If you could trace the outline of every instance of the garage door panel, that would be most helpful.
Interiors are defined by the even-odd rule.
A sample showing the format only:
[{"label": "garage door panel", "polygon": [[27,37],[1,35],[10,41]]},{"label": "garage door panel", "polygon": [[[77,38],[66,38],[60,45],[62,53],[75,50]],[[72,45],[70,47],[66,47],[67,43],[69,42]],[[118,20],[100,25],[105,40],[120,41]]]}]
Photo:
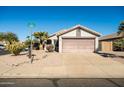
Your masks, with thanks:
[{"label": "garage door panel", "polygon": [[94,50],[94,39],[79,39],[75,38],[71,39],[67,38],[69,39],[65,38],[67,39],[63,39],[62,42],[63,46],[62,44],[62,51],[65,52],[93,52]]}]

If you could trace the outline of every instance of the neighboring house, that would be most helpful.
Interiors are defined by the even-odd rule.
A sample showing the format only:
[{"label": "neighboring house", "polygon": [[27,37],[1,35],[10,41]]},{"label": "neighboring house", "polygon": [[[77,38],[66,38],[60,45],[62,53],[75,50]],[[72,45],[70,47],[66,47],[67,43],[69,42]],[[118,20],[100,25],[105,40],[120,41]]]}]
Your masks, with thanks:
[{"label": "neighboring house", "polygon": [[99,45],[100,43],[99,47],[100,45],[100,50],[103,51],[113,51],[113,41],[118,39],[122,38],[122,35],[119,35],[116,33],[108,35],[107,35],[99,38]]},{"label": "neighboring house", "polygon": [[73,27],[66,30],[63,30],[56,33],[50,36],[50,37],[48,38],[52,40],[52,44],[54,44],[56,48],[56,50],[58,50],[60,52],[94,52],[98,50],[98,39],[101,35],[101,34],[97,32],[86,27],[79,25],[77,25]]}]

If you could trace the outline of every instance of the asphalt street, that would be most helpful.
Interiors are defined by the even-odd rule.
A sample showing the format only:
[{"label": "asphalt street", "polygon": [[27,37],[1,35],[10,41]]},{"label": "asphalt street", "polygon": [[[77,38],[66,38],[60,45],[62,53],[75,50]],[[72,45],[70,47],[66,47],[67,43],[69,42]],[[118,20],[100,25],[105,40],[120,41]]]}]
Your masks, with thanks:
[{"label": "asphalt street", "polygon": [[11,78],[1,78],[0,81],[0,87],[124,87],[124,79],[122,78],[113,78],[115,79],[109,78],[91,78],[93,79],[89,78],[90,79],[86,78],[15,78],[17,79]]}]

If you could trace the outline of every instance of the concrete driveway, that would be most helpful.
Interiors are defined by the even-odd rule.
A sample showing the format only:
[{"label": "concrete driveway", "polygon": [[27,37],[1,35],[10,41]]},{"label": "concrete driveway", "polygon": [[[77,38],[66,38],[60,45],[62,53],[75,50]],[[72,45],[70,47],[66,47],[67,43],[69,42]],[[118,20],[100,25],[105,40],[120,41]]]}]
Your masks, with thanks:
[{"label": "concrete driveway", "polygon": [[[40,51],[34,51],[33,53],[37,55],[34,57],[34,61],[31,65],[27,60],[27,62],[20,64],[16,66],[9,66],[2,62],[0,62],[0,78],[124,78],[124,64],[121,63],[108,58],[105,58],[97,54],[93,53],[47,53]],[[1,58],[0,58],[1,61],[3,59]],[[18,60],[18,58],[14,59],[17,60]],[[23,57],[22,60],[24,60]],[[20,58],[19,61],[21,60]],[[23,56],[25,56],[24,54]]]}]

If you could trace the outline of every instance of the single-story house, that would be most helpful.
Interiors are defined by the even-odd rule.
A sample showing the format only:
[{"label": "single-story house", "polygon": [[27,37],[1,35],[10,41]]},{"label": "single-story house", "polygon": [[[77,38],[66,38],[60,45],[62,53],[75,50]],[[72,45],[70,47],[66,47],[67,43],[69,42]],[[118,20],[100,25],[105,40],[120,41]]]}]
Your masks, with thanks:
[{"label": "single-story house", "polygon": [[56,48],[55,49],[59,51],[57,52],[94,52],[98,50],[98,39],[101,35],[101,34],[97,32],[86,27],[79,25],[77,25],[73,27],[65,30],[62,30],[56,33],[53,34],[48,38],[52,40],[52,44],[54,44]]},{"label": "single-story house", "polygon": [[112,33],[114,34],[107,35],[99,38],[99,42],[100,50],[103,51],[113,51],[113,41],[124,37],[122,35],[118,35],[118,33]]}]

